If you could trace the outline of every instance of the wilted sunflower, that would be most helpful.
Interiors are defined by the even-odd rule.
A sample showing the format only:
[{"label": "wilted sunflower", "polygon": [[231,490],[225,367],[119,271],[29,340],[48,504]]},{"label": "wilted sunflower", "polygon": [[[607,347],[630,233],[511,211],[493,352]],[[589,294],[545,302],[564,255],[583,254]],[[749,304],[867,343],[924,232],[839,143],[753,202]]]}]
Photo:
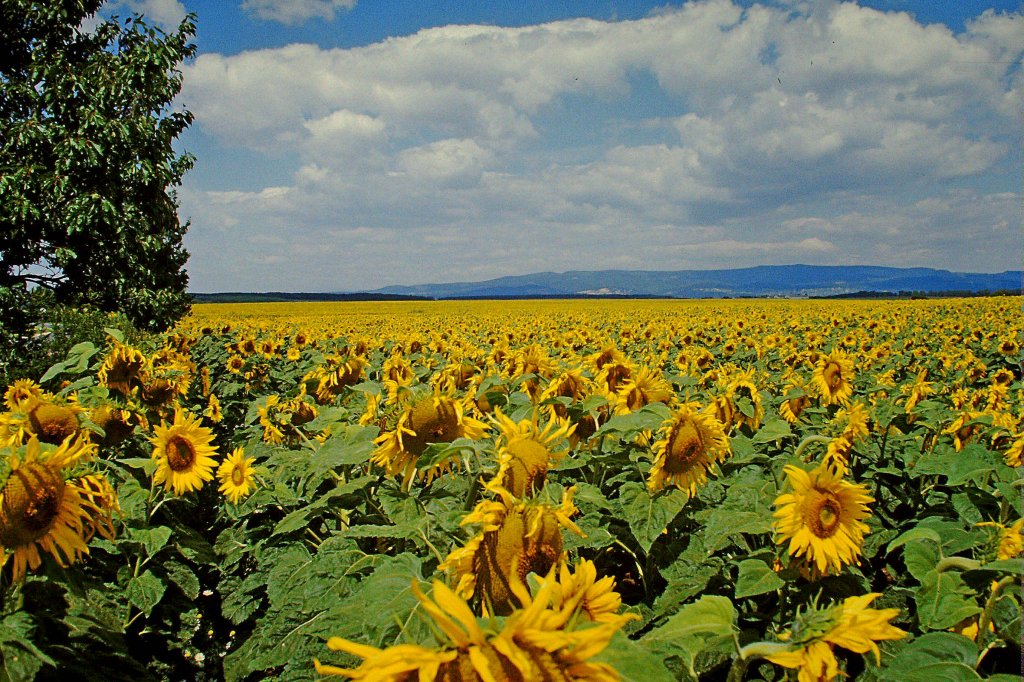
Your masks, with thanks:
[{"label": "wilted sunflower", "polygon": [[775,525],[777,545],[789,541],[789,555],[795,558],[804,557],[817,574],[838,573],[844,565],[854,563],[861,551],[864,535],[870,531],[863,520],[871,515],[867,504],[873,501],[865,486],[847,482],[833,469],[823,463],[809,472],[792,465],[784,467],[792,491],[776,497]]},{"label": "wilted sunflower", "polygon": [[852,381],[854,374],[854,362],[852,356],[840,349],[835,349],[828,355],[821,356],[817,363],[811,383],[816,389],[823,405],[846,404],[853,391]]},{"label": "wilted sunflower", "polygon": [[[451,442],[459,438],[479,439],[488,427],[485,423],[465,415],[464,403],[448,395],[437,393],[420,398],[406,407],[399,417],[394,429],[384,433],[375,440],[378,445],[370,461],[385,468],[390,476],[402,475],[407,482],[417,469],[417,460],[429,444]],[[434,467],[441,468],[448,466],[450,462],[437,462]],[[426,473],[430,475],[436,472],[436,468]]]},{"label": "wilted sunflower", "polygon": [[492,489],[500,487],[508,491],[518,499],[536,492],[543,487],[550,464],[565,457],[565,450],[553,451],[552,446],[568,438],[576,427],[560,420],[551,420],[541,429],[536,412],[530,418],[515,422],[496,409],[495,417],[501,440],[498,449],[499,469],[486,487]]},{"label": "wilted sunflower", "polygon": [[695,495],[697,487],[706,483],[709,469],[717,462],[722,462],[731,452],[731,447],[721,422],[711,415],[701,411],[696,403],[682,403],[671,417],[662,424],[657,434],[658,439],[653,446],[654,463],[649,474],[648,487],[653,492],[660,490],[668,484]]},{"label": "wilted sunflower", "polygon": [[252,465],[255,459],[246,457],[244,448],[239,446],[229,455],[225,459],[218,468],[217,475],[220,482],[219,491],[223,493],[232,504],[236,504],[244,497],[248,496],[255,486],[254,475],[255,471]]},{"label": "wilted sunflower", "polygon": [[464,600],[439,581],[434,581],[432,599],[423,595],[416,583],[412,584],[413,592],[437,633],[441,645],[433,647],[410,644],[397,645],[384,649],[360,644],[338,637],[329,637],[327,645],[331,650],[342,651],[364,659],[358,668],[349,669],[313,662],[319,674],[344,675],[356,680],[387,682],[529,682],[536,680],[578,680],[582,682],[615,682],[621,678],[609,665],[588,661],[606,648],[612,637],[632,616],[619,616],[617,620],[589,627],[567,623],[564,613],[552,610],[550,602],[557,583],[550,576],[544,579],[536,596],[530,596],[520,584],[519,590],[529,607],[515,611],[497,631],[491,621],[483,627]]},{"label": "wilted sunflower", "polygon": [[176,495],[182,495],[193,490],[199,490],[205,481],[211,480],[216,462],[212,457],[216,452],[216,446],[210,445],[214,437],[210,429],[203,427],[199,418],[179,409],[175,413],[174,421],[169,427],[164,423],[154,428],[154,436],[151,440],[154,446],[152,456],[158,464],[153,480],[155,484],[163,483],[166,489],[172,489]]},{"label": "wilted sunflower", "polygon": [[867,606],[881,594],[873,593],[868,595],[849,597],[841,604],[821,609],[814,606],[798,615],[790,631],[781,637],[791,645],[791,650],[767,656],[767,660],[787,668],[798,669],[798,682],[828,682],[840,675],[839,665],[833,647],[838,646],[860,654],[873,653],[877,664],[880,660],[880,652],[875,642],[900,639],[906,636],[906,632],[890,624],[891,619],[899,615],[899,609],[872,609]]},{"label": "wilted sunflower", "polygon": [[77,479],[66,478],[66,470],[78,463],[95,455],[97,446],[81,438],[67,440],[55,449],[46,448],[34,437],[21,449],[10,452],[5,466],[10,471],[0,493],[0,547],[4,553],[1,566],[12,560],[12,581],[21,581],[27,570],[36,570],[42,561],[40,550],[51,556],[64,568],[88,552],[86,538],[95,530],[112,539],[113,529],[111,524],[94,522],[93,515],[99,518],[106,513],[91,497],[90,488],[83,488]]},{"label": "wilted sunflower", "polygon": [[143,378],[147,365],[147,358],[139,349],[116,342],[105,358],[97,374],[98,383],[112,391],[127,395],[143,384]]},{"label": "wilted sunflower", "polygon": [[53,401],[57,399],[45,399],[41,400],[33,400],[28,403],[27,415],[29,431],[43,442],[55,445],[59,444],[69,437],[81,432],[78,416],[83,410],[76,404],[70,403],[63,404]]},{"label": "wilted sunflower", "polygon": [[533,500],[517,501],[506,491],[499,490],[502,501],[483,500],[462,521],[462,525],[481,524],[481,531],[461,548],[453,551],[438,568],[450,572],[461,596],[485,607],[495,614],[506,615],[519,605],[511,586],[516,581],[524,582],[529,572],[543,575],[556,566],[562,557],[563,543],[561,529],[565,527],[581,535],[581,531],[569,518],[578,511],[572,502],[573,488],[565,491],[561,505],[556,507]]}]

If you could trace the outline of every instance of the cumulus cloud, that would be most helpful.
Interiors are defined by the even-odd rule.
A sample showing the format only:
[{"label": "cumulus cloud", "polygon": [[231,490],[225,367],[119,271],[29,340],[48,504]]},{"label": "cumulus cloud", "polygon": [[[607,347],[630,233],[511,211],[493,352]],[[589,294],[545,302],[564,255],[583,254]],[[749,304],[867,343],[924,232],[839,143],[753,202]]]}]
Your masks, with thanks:
[{"label": "cumulus cloud", "polygon": [[326,21],[333,21],[337,12],[351,10],[356,4],[356,0],[244,0],[241,5],[242,9],[264,20],[277,22],[290,25],[299,24],[315,18],[322,19]]},{"label": "cumulus cloud", "polygon": [[[877,262],[991,270],[1016,266],[1012,233],[997,225],[1019,223],[1011,169],[1020,153],[1015,138],[1021,89],[1020,15],[985,12],[958,34],[941,25],[920,25],[910,15],[827,1],[803,5],[742,7],[727,0],[701,0],[633,21],[570,20],[528,27],[446,26],[350,50],[298,45],[233,55],[203,54],[186,68],[183,103],[196,114],[197,126],[220,143],[295,161],[291,183],[258,191],[214,194],[191,186],[183,208],[193,216],[193,270],[204,267],[205,243],[244,224],[247,233],[291,231],[285,249],[341,237],[352,256],[344,273],[323,266],[319,283],[293,284],[293,288],[349,288],[573,268],[644,267],[659,269],[752,265],[761,262]],[[377,257],[383,235],[392,240],[389,260]],[[333,258],[326,248],[302,257],[318,261]],[[640,121],[633,112],[654,109],[658,117]],[[397,273],[376,265],[406,263]]]}]

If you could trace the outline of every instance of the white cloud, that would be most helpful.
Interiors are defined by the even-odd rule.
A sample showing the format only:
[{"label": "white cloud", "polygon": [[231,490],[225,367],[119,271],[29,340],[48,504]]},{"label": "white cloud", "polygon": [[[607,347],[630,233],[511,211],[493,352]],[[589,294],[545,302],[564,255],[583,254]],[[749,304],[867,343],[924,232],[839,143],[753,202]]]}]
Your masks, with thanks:
[{"label": "white cloud", "polygon": [[178,0],[117,0],[106,4],[105,8],[115,11],[122,8],[134,13],[138,13],[159,24],[166,30],[174,30],[186,16],[185,6]]},{"label": "white cloud", "polygon": [[255,15],[261,19],[286,24],[299,24],[314,18],[318,18],[327,21],[333,21],[337,12],[351,10],[356,4],[356,0],[244,0],[241,5],[242,9]]},{"label": "white cloud", "polygon": [[[830,1],[744,9],[726,0],[703,0],[635,21],[572,20],[528,27],[447,26],[350,50],[298,45],[226,56],[206,53],[186,68],[183,103],[196,114],[197,126],[223,144],[296,161],[290,184],[255,192],[214,195],[192,186],[185,212],[193,211],[193,231],[290,232],[287,249],[341,233],[352,248],[348,271],[314,268],[327,286],[341,276],[350,288],[405,282],[579,267],[717,267],[773,262],[864,262],[951,266],[957,258],[985,271],[1017,266],[1010,232],[989,226],[1013,221],[1016,209],[1005,193],[1019,150],[1014,135],[1020,112],[1020,15],[983,14],[958,35],[941,25],[919,25],[909,16]],[[394,239],[390,261],[379,261],[380,234]],[[984,246],[966,239],[965,220],[988,237]],[[938,196],[947,208],[928,210],[919,201]],[[635,110],[657,110],[657,120],[636,120]],[[303,258],[314,261],[334,257],[328,248]],[[202,250],[193,250],[192,268],[204,268]],[[374,265],[405,263],[397,274]]]}]

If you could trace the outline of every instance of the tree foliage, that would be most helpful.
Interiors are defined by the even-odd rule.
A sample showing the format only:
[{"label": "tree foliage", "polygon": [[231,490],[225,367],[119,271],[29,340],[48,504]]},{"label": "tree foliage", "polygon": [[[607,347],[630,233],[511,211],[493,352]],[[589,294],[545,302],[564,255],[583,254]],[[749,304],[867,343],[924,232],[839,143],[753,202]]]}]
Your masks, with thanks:
[{"label": "tree foliage", "polygon": [[192,113],[170,106],[181,87],[180,62],[194,55],[195,18],[190,14],[172,34],[147,24],[141,16],[104,21],[91,31],[82,31],[81,24],[99,9],[102,0],[4,0],[0,8],[0,314],[0,342],[10,346],[29,333],[34,322],[29,290],[40,287],[51,290],[57,303],[120,312],[141,328],[163,329],[188,311],[186,263],[188,256],[181,243],[188,224],[179,222],[175,190],[195,159],[173,150],[173,141],[192,123]]}]

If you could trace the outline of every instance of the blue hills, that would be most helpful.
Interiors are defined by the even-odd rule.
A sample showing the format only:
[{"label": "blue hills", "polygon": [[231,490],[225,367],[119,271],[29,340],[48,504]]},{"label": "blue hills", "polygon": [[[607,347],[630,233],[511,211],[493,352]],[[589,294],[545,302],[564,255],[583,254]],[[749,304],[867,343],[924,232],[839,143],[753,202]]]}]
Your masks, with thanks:
[{"label": "blue hills", "polygon": [[758,297],[805,297],[840,296],[861,293],[883,294],[956,292],[969,293],[1022,290],[1022,271],[1007,271],[1000,273],[963,273],[931,268],[901,268],[877,266],[819,266],[798,264],[734,269],[661,271],[638,270],[616,270],[548,272],[502,277],[483,281],[427,284],[410,286],[388,286],[369,293],[374,294],[438,298],[649,297],[694,298]]}]

